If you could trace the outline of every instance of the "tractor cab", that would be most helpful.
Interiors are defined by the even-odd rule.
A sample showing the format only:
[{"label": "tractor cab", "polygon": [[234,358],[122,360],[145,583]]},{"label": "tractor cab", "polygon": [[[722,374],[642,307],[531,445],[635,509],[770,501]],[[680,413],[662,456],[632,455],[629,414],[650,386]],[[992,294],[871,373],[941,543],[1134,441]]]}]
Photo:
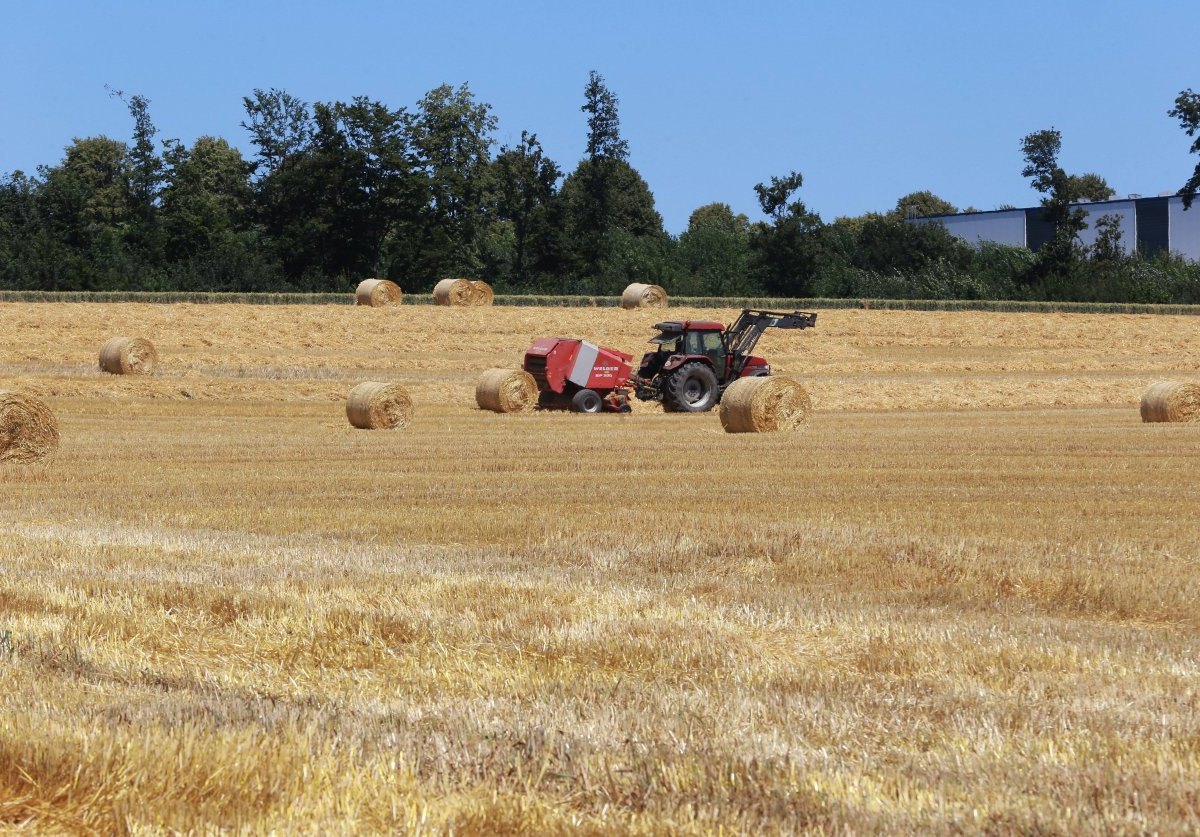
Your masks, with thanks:
[{"label": "tractor cab", "polygon": [[728,350],[724,338],[725,327],[722,323],[707,321],[673,321],[658,323],[653,327],[661,332],[648,342],[657,348],[644,354],[638,373],[640,378],[652,378],[662,372],[671,370],[690,360],[706,362],[711,366],[718,379],[723,380],[727,371]]}]

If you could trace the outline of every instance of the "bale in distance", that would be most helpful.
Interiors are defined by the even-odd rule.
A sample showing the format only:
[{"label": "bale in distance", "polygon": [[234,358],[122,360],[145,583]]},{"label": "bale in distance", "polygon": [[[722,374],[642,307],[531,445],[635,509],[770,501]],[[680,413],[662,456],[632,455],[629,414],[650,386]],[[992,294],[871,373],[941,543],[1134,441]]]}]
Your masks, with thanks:
[{"label": "bale in distance", "polygon": [[346,407],[347,416],[351,425],[360,429],[390,429],[406,427],[411,419],[412,411],[412,404],[410,396],[403,386],[395,383],[363,382],[353,388],[348,397]]},{"label": "bale in distance", "polygon": [[28,464],[53,456],[58,451],[59,435],[56,421],[48,406],[36,398],[5,390],[0,390],[0,462]]},{"label": "bale in distance", "polygon": [[433,291],[434,302],[438,305],[455,306],[472,306],[478,292],[474,288],[470,280],[449,278],[438,281]]},{"label": "bale in distance", "polygon": [[1200,422],[1200,383],[1159,382],[1151,385],[1141,398],[1140,411],[1143,422]]},{"label": "bale in distance", "polygon": [[738,379],[728,386],[722,397],[719,414],[722,425],[728,433],[791,431],[799,430],[807,420],[812,409],[809,394],[796,380],[782,377],[763,376]]},{"label": "bale in distance", "polygon": [[363,280],[358,286],[355,293],[356,305],[362,306],[379,307],[402,304],[403,292],[397,284],[389,280],[372,279]]},{"label": "bale in distance", "polygon": [[478,382],[476,390],[476,400],[479,408],[500,413],[524,412],[532,409],[536,406],[539,394],[536,382],[533,376],[523,370],[494,368],[485,371]]},{"label": "bale in distance", "polygon": [[152,343],[148,339],[131,337],[113,337],[102,345],[99,357],[99,366],[102,371],[112,374],[123,375],[152,375],[157,362],[157,353]]},{"label": "bale in distance", "polygon": [[622,295],[620,304],[623,309],[648,308],[663,308],[668,307],[668,297],[666,292],[661,286],[642,283],[632,283],[627,286]]}]

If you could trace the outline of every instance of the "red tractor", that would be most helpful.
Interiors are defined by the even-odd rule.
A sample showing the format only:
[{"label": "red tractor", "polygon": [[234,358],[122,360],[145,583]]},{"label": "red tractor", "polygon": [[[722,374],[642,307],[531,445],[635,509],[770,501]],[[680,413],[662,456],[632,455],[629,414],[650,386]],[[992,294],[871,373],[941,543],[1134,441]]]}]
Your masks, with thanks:
[{"label": "red tractor", "polygon": [[540,408],[571,409],[576,412],[629,411],[629,386],[640,401],[660,400],[666,412],[703,412],[716,407],[726,387],[737,378],[770,375],[770,365],[763,359],[749,354],[767,328],[801,329],[815,326],[816,314],[803,312],[782,313],[745,309],[730,327],[714,321],[669,321],[656,324],[659,334],[650,341],[658,347],[644,355],[635,375],[632,369],[633,356],[576,339],[546,338],[535,341],[525,355],[524,368],[537,380]]}]

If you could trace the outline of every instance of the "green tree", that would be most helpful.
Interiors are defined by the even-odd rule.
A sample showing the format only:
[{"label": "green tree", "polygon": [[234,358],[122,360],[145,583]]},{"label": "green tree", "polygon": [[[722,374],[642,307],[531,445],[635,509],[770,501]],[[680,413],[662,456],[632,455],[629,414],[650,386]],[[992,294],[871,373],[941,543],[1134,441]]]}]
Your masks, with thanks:
[{"label": "green tree", "polygon": [[942,199],[930,191],[925,190],[909,193],[899,198],[894,209],[887,214],[890,219],[899,221],[904,219],[939,215],[955,214],[960,211],[951,203]]},{"label": "green tree", "polygon": [[1094,173],[1087,173],[1080,175],[1070,175],[1070,190],[1073,200],[1100,201],[1107,201],[1115,195],[1115,190],[1111,188],[1104,178]]},{"label": "green tree", "polygon": [[[621,160],[600,158],[583,160],[564,181],[559,197],[566,227],[574,274],[583,283],[575,290],[590,293],[614,293],[630,281],[652,281],[663,277],[639,275],[638,259],[630,259],[628,254],[642,246],[629,243],[644,240],[646,251],[656,255],[649,261],[656,262],[666,244],[661,216],[655,208],[653,195],[647,183],[629,163]],[[622,253],[613,249],[619,242]]]},{"label": "green tree", "polygon": [[242,98],[247,119],[240,124],[248,131],[255,148],[252,218],[256,229],[263,237],[263,246],[269,250],[290,281],[309,290],[325,290],[323,279],[313,280],[312,275],[321,271],[319,254],[322,248],[313,238],[313,233],[321,231],[322,220],[313,225],[315,208],[321,201],[320,190],[308,180],[314,172],[308,162],[313,148],[314,121],[308,104],[287,92],[273,88],[265,91],[256,88],[251,96]]},{"label": "green tree", "polygon": [[75,140],[67,148],[63,162],[59,166],[40,169],[53,217],[62,231],[82,244],[98,233],[123,233],[132,220],[131,210],[132,202],[126,168],[126,147],[123,142],[102,136]]},{"label": "green tree", "polygon": [[[60,203],[52,205],[48,198],[45,182],[17,171],[0,180],[0,287],[12,289],[77,290],[95,287],[95,273],[88,259],[91,242],[81,233],[75,236],[75,242],[68,244],[65,234],[70,224],[60,213],[70,208]],[[63,185],[61,176],[57,185]]]},{"label": "green tree", "polygon": [[585,103],[580,109],[588,115],[587,122],[588,126],[587,157],[592,160],[605,159],[623,161],[628,159],[628,142],[621,137],[618,109],[619,101],[616,95],[607,88],[601,75],[594,70],[589,72],[589,79],[585,89]]},{"label": "green tree", "polygon": [[120,100],[127,108],[134,121],[133,143],[127,149],[128,158],[127,173],[129,181],[129,189],[135,215],[147,223],[152,220],[163,184],[164,162],[157,152],[154,140],[157,130],[149,114],[149,100],[139,95],[133,95],[127,98],[123,91],[108,87],[111,96]]},{"label": "green tree", "polygon": [[348,260],[347,268],[366,275],[405,279],[407,266],[401,259],[398,264],[385,257],[386,243],[397,230],[417,223],[426,204],[428,196],[412,142],[411,120],[404,108],[393,110],[377,101],[357,96],[349,104],[337,103],[332,107],[337,129],[345,140],[340,147],[346,156],[345,167],[352,193],[347,216],[343,219],[352,238],[353,257]]},{"label": "green tree", "polygon": [[204,135],[197,139],[190,149],[175,141],[169,141],[164,156],[168,182],[163,191],[161,213],[168,259],[178,261],[195,257],[227,242],[245,227],[252,200],[252,192],[249,179],[253,166],[223,139]]},{"label": "green tree", "polygon": [[60,165],[40,167],[37,194],[38,213],[49,242],[72,253],[68,289],[103,290],[126,288],[153,290],[162,286],[161,268],[150,263],[140,245],[141,220],[136,213],[129,173],[129,158],[125,143],[104,136],[73,140]]},{"label": "green tree", "polygon": [[394,238],[419,238],[429,197],[424,178],[417,173],[411,119],[403,109],[395,110],[361,96],[349,102],[317,103],[310,107],[287,93],[255,91],[255,97],[244,99],[253,143],[257,146],[259,179],[255,182],[256,217],[290,281],[308,290],[341,290],[367,276],[405,271],[414,259],[404,257],[420,249],[395,247]]},{"label": "green tree", "polygon": [[534,280],[535,275],[561,268],[561,240],[555,198],[561,174],[559,167],[545,153],[535,134],[522,131],[520,142],[514,148],[502,147],[492,165],[492,181],[496,223],[509,229],[511,244],[507,259],[507,277],[519,286],[529,286]]},{"label": "green tree", "polygon": [[[1200,94],[1188,89],[1179,93],[1175,100],[1175,107],[1168,111],[1169,116],[1177,118],[1181,127],[1189,137],[1197,137],[1188,150],[1194,154],[1200,154],[1200,137],[1195,136],[1200,129]],[[1179,192],[1183,199],[1185,209],[1189,209],[1200,186],[1200,163],[1197,164],[1193,172]]]},{"label": "green tree", "polygon": [[803,184],[803,175],[799,172],[793,171],[783,177],[772,176],[769,184],[757,183],[754,188],[762,212],[777,222],[789,216],[806,214],[807,210],[803,202],[799,200],[791,201]]},{"label": "green tree", "polygon": [[566,179],[560,194],[572,265],[580,292],[614,293],[622,283],[633,279],[652,280],[659,276],[638,275],[642,271],[656,272],[667,270],[667,245],[661,217],[654,207],[653,195],[643,178],[628,162],[628,143],[621,138],[617,96],[607,88],[601,75],[592,70],[585,88],[585,101],[580,110],[588,114],[587,155]]},{"label": "green tree", "polygon": [[163,190],[160,213],[171,287],[178,290],[229,291],[270,291],[288,289],[279,261],[250,223],[253,213],[253,190],[249,179],[255,167],[224,139],[204,135],[197,139],[190,149],[177,141],[165,142],[166,185]]},{"label": "green tree", "polygon": [[1081,231],[1087,227],[1084,211],[1072,205],[1078,196],[1079,181],[1066,173],[1058,163],[1058,156],[1061,149],[1061,133],[1053,128],[1032,133],[1022,139],[1022,149],[1026,163],[1022,175],[1030,178],[1034,189],[1043,194],[1044,215],[1054,228],[1053,238],[1039,252],[1037,278],[1044,279],[1051,275],[1068,276],[1078,261],[1080,252],[1078,237]]},{"label": "green tree", "polygon": [[864,223],[859,230],[851,262],[856,267],[881,273],[893,273],[914,274],[941,262],[963,270],[969,265],[971,258],[970,247],[950,233],[945,227],[935,221],[921,224],[897,222],[887,218],[875,218]]},{"label": "green tree", "polygon": [[757,294],[762,290],[756,283],[751,271],[750,222],[745,214],[735,214],[727,203],[712,203],[695,209],[690,216],[687,229],[680,236],[678,246],[678,260],[689,276],[685,287],[678,289],[690,295],[745,296]]},{"label": "green tree", "polygon": [[1125,259],[1125,253],[1121,243],[1123,235],[1121,227],[1121,216],[1114,214],[1107,214],[1102,216],[1096,221],[1097,239],[1090,249],[1091,258],[1096,261],[1110,263],[1119,263]]},{"label": "green tree", "polygon": [[307,104],[287,92],[273,88],[266,91],[255,88],[252,97],[243,97],[243,105],[248,119],[240,124],[251,134],[251,142],[258,148],[256,172],[259,177],[264,177],[278,170],[288,158],[297,154],[308,145],[312,133],[311,116]]},{"label": "green tree", "polygon": [[761,208],[771,221],[755,225],[752,241],[755,269],[766,292],[785,296],[804,296],[808,294],[818,270],[827,259],[824,231],[825,226],[818,215],[810,211],[796,195],[803,184],[803,176],[796,170],[783,177],[772,177],[769,184],[758,183],[754,188]]},{"label": "green tree", "polygon": [[497,121],[488,104],[476,101],[467,84],[455,88],[443,84],[430,91],[420,102],[412,125],[413,141],[429,192],[426,222],[419,241],[410,241],[410,247],[423,258],[416,268],[427,281],[452,275],[476,276],[481,272],[483,239],[486,231],[485,199],[489,191],[490,153]]}]

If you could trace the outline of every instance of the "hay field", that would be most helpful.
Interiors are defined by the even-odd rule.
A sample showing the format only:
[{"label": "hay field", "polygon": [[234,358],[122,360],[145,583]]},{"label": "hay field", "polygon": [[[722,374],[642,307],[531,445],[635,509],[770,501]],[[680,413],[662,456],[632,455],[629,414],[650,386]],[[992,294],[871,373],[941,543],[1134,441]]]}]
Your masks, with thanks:
[{"label": "hay field", "polygon": [[[483,368],[514,365],[533,336],[583,336],[637,354],[656,319],[692,316],[731,320],[733,311],[0,304],[0,387],[42,397],[57,415],[62,446],[51,468],[2,466],[0,481],[0,831],[138,833],[169,831],[485,833],[524,832],[1180,832],[1200,830],[1200,532],[1196,426],[1141,423],[1137,401],[1151,381],[1196,377],[1200,326],[1186,317],[827,311],[812,331],[767,333],[760,352],[811,390],[815,412],[802,434],[724,434],[716,415],[669,415],[637,403],[633,416],[501,415],[476,409],[473,388]],[[364,380],[400,380],[412,395],[415,413],[404,431],[354,431],[344,417],[349,388]],[[114,333],[146,336],[160,353],[154,378],[114,378],[98,371],[98,347]]]}]

